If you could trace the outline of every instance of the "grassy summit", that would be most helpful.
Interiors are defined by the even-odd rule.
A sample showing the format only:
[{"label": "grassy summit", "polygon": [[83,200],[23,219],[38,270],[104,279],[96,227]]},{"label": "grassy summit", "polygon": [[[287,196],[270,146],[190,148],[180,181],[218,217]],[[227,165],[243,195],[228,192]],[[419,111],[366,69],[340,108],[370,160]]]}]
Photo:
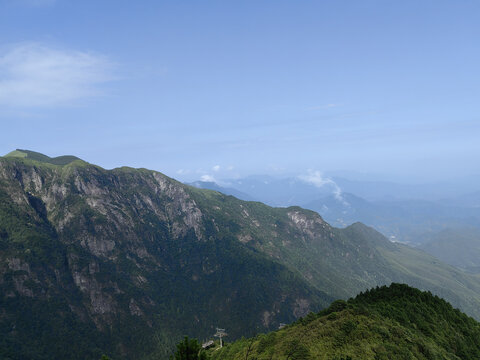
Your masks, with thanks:
[{"label": "grassy summit", "polygon": [[77,160],[82,160],[77,157],[70,155],[65,155],[52,158],[43,154],[36,152],[28,150],[17,149],[4,156],[7,157],[13,157],[26,159],[50,164],[64,166],[62,165],[67,165]]},{"label": "grassy summit", "polygon": [[337,300],[327,309],[315,314],[311,313],[304,318],[280,330],[248,339],[243,339],[211,352],[212,360],[260,359],[326,359],[330,360],[357,359],[480,359],[480,323],[457,310],[441,298],[405,285],[396,283],[367,291],[348,301]]}]

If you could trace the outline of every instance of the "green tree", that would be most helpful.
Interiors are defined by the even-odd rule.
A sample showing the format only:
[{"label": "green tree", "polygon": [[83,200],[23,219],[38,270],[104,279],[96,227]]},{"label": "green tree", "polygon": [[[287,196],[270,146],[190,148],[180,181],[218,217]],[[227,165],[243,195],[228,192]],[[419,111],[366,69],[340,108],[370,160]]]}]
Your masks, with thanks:
[{"label": "green tree", "polygon": [[285,351],[285,355],[287,355],[286,359],[291,360],[307,360],[311,359],[310,353],[308,349],[305,345],[301,344],[299,340],[295,339],[291,341],[288,344],[287,350]]},{"label": "green tree", "polygon": [[196,339],[189,339],[188,336],[185,336],[184,340],[177,345],[177,349],[174,356],[173,360],[207,360],[207,354],[205,353]]}]

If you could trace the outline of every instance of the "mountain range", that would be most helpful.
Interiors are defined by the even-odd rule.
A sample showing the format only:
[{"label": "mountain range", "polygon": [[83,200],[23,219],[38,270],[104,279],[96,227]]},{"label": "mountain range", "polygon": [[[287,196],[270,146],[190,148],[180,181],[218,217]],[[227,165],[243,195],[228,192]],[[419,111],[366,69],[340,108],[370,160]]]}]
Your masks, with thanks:
[{"label": "mountain range", "polygon": [[268,176],[253,176],[220,182],[226,186],[221,186],[215,183],[198,181],[190,184],[196,187],[210,189],[233,195],[237,192],[243,199],[260,201],[272,206],[280,206],[284,207],[296,205],[318,212],[323,218],[333,226],[344,227],[356,222],[361,222],[376,229],[392,240],[411,244],[417,246],[428,241],[435,234],[448,229],[452,234],[457,231],[459,236],[470,228],[480,229],[480,204],[478,192],[465,193],[471,186],[464,188],[450,184],[407,185],[378,181],[354,181],[336,177],[329,178],[316,175],[279,178]]},{"label": "mountain range", "polygon": [[103,352],[116,359],[150,359],[167,358],[177,341],[185,334],[203,339],[211,336],[217,326],[227,328],[231,340],[269,330],[326,307],[337,298],[346,299],[374,286],[402,282],[441,296],[470,315],[480,319],[480,277],[462,272],[419,250],[391,242],[375,230],[360,223],[355,223],[343,229],[332,227],[316,212],[297,207],[273,208],[259,202],[240,200],[230,195],[186,185],[155,171],[125,167],[107,170],[72,156],[56,158],[25,150],[17,150],[0,159],[0,357],[7,359],[98,359]]}]

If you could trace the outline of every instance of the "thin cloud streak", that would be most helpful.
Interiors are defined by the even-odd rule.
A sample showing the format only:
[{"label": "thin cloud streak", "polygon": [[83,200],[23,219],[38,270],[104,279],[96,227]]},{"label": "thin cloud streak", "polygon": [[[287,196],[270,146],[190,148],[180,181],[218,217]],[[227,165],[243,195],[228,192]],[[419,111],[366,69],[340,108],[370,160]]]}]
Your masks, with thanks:
[{"label": "thin cloud streak", "polygon": [[299,179],[305,182],[313,185],[319,188],[326,186],[332,187],[332,192],[336,199],[340,201],[345,205],[349,205],[344,199],[342,195],[342,191],[338,184],[330,178],[324,176],[320,171],[316,170],[309,169],[307,174],[297,176]]},{"label": "thin cloud streak", "polygon": [[105,95],[100,86],[114,79],[113,71],[114,65],[104,56],[85,52],[52,48],[38,43],[25,43],[14,46],[0,56],[0,104],[17,108],[67,106],[76,105],[79,100]]}]

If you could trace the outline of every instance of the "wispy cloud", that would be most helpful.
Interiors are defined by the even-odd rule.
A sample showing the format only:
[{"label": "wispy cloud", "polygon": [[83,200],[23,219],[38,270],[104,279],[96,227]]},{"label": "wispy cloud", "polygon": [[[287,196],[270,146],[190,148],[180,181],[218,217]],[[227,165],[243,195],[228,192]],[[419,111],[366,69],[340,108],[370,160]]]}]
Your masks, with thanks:
[{"label": "wispy cloud", "polygon": [[185,175],[190,173],[191,171],[187,169],[179,169],[175,172],[179,175]]},{"label": "wispy cloud", "polygon": [[105,56],[79,51],[53,48],[39,43],[23,43],[12,47],[7,51],[0,55],[0,105],[15,107],[46,107],[72,105],[83,99],[103,95],[100,85],[110,81],[114,79],[113,72],[114,65]]},{"label": "wispy cloud", "polygon": [[212,167],[212,170],[216,172],[220,171],[221,167],[220,165],[216,165]]},{"label": "wispy cloud", "polygon": [[342,195],[342,191],[340,187],[333,180],[329,178],[324,176],[320,171],[316,170],[310,170],[306,174],[298,176],[299,179],[303,181],[311,184],[319,188],[327,186],[331,187],[332,192],[337,199],[342,202],[346,205],[348,205],[344,199]]},{"label": "wispy cloud", "polygon": [[215,178],[211,175],[207,174],[200,176],[200,180],[204,182],[215,182],[215,183],[217,182]]}]

